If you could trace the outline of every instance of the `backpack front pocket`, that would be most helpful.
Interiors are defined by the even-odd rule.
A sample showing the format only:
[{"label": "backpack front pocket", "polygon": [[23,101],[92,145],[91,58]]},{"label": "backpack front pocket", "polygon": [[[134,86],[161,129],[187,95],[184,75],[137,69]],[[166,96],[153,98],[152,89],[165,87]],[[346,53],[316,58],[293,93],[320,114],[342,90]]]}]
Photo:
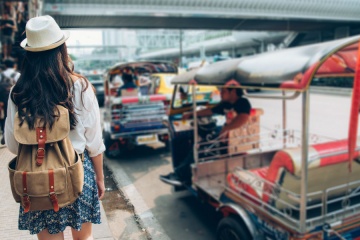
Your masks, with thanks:
[{"label": "backpack front pocket", "polygon": [[73,193],[75,196],[76,197],[80,196],[80,195],[82,192],[84,181],[84,176],[83,163],[81,160],[81,159],[78,154],[76,154],[77,158],[77,161],[72,165],[68,167],[68,169],[70,176],[71,181],[73,189]]},{"label": "backpack front pocket", "polygon": [[25,188],[27,188],[27,194],[31,197],[41,197],[48,196],[52,192],[58,195],[64,193],[67,186],[66,168],[64,167],[62,168],[58,168],[53,171],[54,184],[50,186],[51,178],[50,173],[49,175],[49,170],[45,170],[36,172],[27,172],[25,177],[23,171],[15,171],[14,178],[14,184],[16,193],[22,196],[24,193]]}]

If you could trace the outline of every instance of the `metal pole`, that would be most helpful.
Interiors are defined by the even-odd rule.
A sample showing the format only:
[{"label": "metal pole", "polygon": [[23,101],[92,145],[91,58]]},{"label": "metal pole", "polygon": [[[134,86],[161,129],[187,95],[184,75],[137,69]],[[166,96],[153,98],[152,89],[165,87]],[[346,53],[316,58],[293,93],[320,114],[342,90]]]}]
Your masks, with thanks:
[{"label": "metal pole", "polygon": [[[287,135],[286,130],[287,126],[286,125],[286,114],[287,116],[286,107],[286,101],[284,97],[282,101],[283,117],[282,121],[283,127],[282,125],[283,135],[283,143],[285,148],[286,146],[286,139]],[[283,96],[285,97],[286,95],[285,91],[282,91]]]},{"label": "metal pole", "polygon": [[195,166],[198,162],[198,128],[197,119],[196,102],[196,86],[194,83],[192,86],[192,92],[193,110],[193,119],[194,137],[194,146],[193,148],[194,158]]},{"label": "metal pole", "polygon": [[307,204],[307,197],[308,169],[308,147],[309,125],[309,91],[308,89],[303,93],[302,104],[302,154],[301,158],[302,158],[301,183],[301,187],[300,210],[300,232],[305,234],[306,230],[306,222],[307,216],[306,212]]},{"label": "metal pole", "polygon": [[202,62],[203,60],[203,63],[206,59],[205,48],[205,46],[201,46],[200,49],[200,58]]},{"label": "metal pole", "polygon": [[182,67],[183,65],[182,61],[183,53],[183,30],[180,29],[179,32],[179,49],[180,47],[179,56],[179,67]]}]

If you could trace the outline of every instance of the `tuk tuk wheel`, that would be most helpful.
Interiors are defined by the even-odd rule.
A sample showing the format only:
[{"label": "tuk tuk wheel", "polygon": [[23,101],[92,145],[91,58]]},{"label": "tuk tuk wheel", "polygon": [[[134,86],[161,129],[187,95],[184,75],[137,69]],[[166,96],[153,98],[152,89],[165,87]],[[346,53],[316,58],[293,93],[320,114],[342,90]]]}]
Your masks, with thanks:
[{"label": "tuk tuk wheel", "polygon": [[170,151],[171,149],[171,147],[170,140],[169,140],[165,142],[165,149]]},{"label": "tuk tuk wheel", "polygon": [[241,220],[236,218],[232,216],[230,216],[222,219],[219,224],[217,228],[217,240],[251,240],[252,238],[246,227]]},{"label": "tuk tuk wheel", "polygon": [[103,132],[104,143],[106,148],[105,153],[106,157],[111,158],[116,158],[120,157],[120,150],[119,141],[111,139],[110,137],[110,133],[106,132]]}]

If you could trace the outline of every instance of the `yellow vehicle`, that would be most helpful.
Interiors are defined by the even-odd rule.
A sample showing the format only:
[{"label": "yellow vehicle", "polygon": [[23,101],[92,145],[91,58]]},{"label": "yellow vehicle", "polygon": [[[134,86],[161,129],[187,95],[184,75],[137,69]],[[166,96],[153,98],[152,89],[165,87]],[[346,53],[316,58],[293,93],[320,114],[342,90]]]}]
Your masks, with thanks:
[{"label": "yellow vehicle", "polygon": [[[152,83],[152,88],[151,92],[154,94],[167,94],[171,95],[173,93],[174,89],[174,85],[171,84],[171,80],[178,74],[168,73],[155,73],[150,76],[150,79]],[[218,89],[216,87],[212,86],[200,86],[197,90],[197,92],[207,93],[211,93],[215,94],[218,93]],[[192,93],[190,88],[188,94]]]},{"label": "yellow vehicle", "polygon": [[170,73],[155,73],[150,76],[151,84],[152,84],[150,92],[154,93],[155,94],[172,94],[174,87],[171,83],[172,78],[176,76],[176,74]]}]

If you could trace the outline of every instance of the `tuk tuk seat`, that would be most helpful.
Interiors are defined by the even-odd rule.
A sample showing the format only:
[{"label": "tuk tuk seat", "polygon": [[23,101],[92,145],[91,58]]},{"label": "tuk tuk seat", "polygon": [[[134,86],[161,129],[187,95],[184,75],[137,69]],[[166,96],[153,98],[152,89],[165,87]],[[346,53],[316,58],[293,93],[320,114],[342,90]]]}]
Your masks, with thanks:
[{"label": "tuk tuk seat", "polygon": [[125,89],[121,89],[121,96],[123,97],[134,96],[138,96],[139,92],[138,88],[129,88]]},{"label": "tuk tuk seat", "polygon": [[[289,148],[277,151],[274,156],[269,166],[247,170],[237,170],[228,174],[227,179],[229,187],[236,191],[236,189],[241,188],[256,198],[275,206],[279,209],[283,209],[292,206],[297,206],[298,203],[291,194],[280,189],[285,189],[295,194],[295,197],[299,197],[301,189],[301,146],[294,148]],[[353,181],[360,180],[360,165],[358,161],[352,161],[352,172],[349,172],[348,167],[349,160],[347,153],[327,157],[319,158],[321,155],[334,153],[348,149],[348,139],[316,144],[309,146],[308,169],[308,193],[321,191]],[[327,198],[331,198],[349,193],[358,186],[350,186],[346,188],[335,189],[327,192]],[[307,204],[317,203],[321,201],[323,196],[319,193],[311,196],[311,200]],[[359,152],[355,152],[354,158],[359,157]],[[267,182],[273,183],[274,185],[265,183]],[[262,178],[266,181],[261,181]]]}]

